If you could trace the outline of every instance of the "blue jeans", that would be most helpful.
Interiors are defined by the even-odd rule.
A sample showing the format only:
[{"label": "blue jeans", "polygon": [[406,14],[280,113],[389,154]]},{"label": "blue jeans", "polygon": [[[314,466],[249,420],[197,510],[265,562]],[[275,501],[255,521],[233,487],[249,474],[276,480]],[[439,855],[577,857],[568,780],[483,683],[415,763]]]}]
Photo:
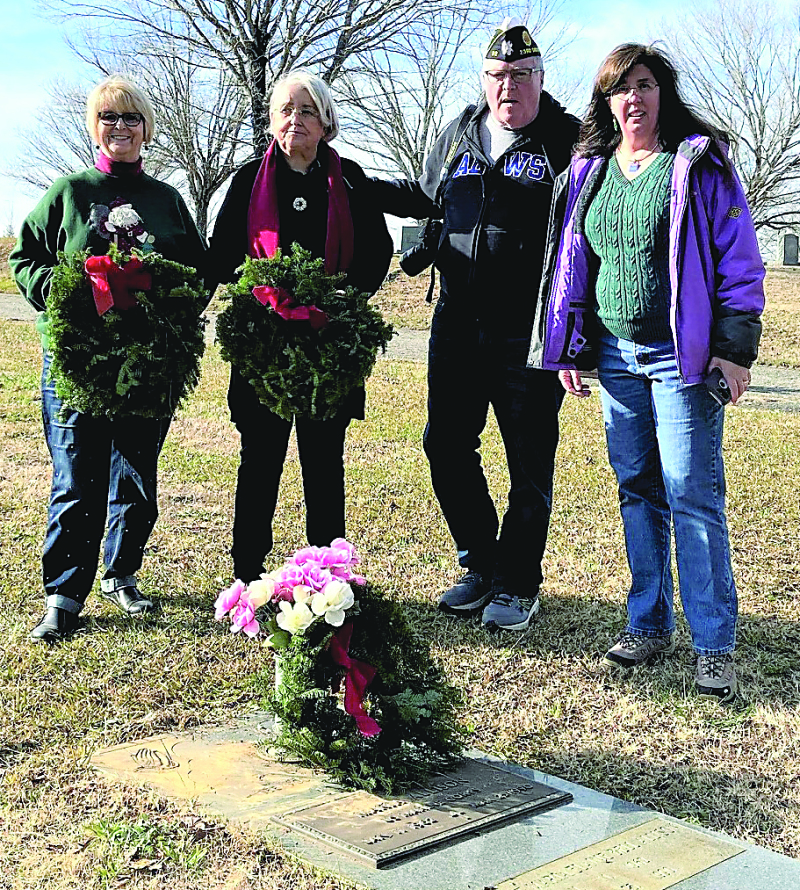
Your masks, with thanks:
[{"label": "blue jeans", "polygon": [[685,385],[680,378],[672,342],[640,345],[605,334],[599,342],[598,368],[610,462],[616,474],[632,584],[628,598],[628,631],[645,636],[662,636],[674,631],[673,590],[669,533],[674,525],[680,595],[697,654],[730,653],[735,647],[737,596],[732,574],[725,510],[725,483],[722,450],[724,410],[701,384]]},{"label": "blue jeans", "polygon": [[157,461],[170,424],[170,418],[155,419],[136,417],[109,418],[92,416],[64,408],[49,374],[49,356],[45,355],[42,379],[42,413],[45,436],[53,465],[53,471],[47,530],[43,550],[43,578],[48,607],[58,607],[75,613],[80,612],[93,584],[103,535],[107,528],[103,559],[106,568],[101,584],[104,590],[110,591],[136,583],[135,574],[141,566],[145,546],[157,518],[156,479]]},{"label": "blue jeans", "polygon": [[[558,414],[564,393],[555,373],[526,367],[529,337],[512,338],[471,321],[460,323],[452,318],[443,323],[440,313],[434,316],[429,347],[428,386],[428,416],[423,446],[430,463],[432,485],[456,545],[461,566],[492,577],[496,583],[525,595],[534,595],[542,581],[542,558],[545,550],[552,505],[554,463],[559,433]],[[493,409],[504,444],[510,480],[507,508],[500,523],[481,463],[480,444],[490,405]]]}]

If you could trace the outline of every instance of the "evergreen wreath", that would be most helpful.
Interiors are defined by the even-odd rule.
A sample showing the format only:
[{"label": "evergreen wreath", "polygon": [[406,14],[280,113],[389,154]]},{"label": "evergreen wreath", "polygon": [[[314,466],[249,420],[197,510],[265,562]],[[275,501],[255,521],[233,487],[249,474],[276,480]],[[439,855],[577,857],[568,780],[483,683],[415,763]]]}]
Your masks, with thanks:
[{"label": "evergreen wreath", "polygon": [[93,416],[115,416],[170,417],[197,384],[204,347],[204,322],[200,317],[208,298],[197,271],[189,267],[167,259],[158,253],[133,249],[128,255],[112,244],[107,253],[119,267],[136,256],[153,279],[150,291],[134,291],[138,304],[120,313],[115,307],[98,316],[91,283],[83,266],[91,252],[59,253],[59,263],[55,266],[47,305],[51,370],[57,394],[68,407]]},{"label": "evergreen wreath", "polygon": [[[283,755],[300,760],[304,765],[321,769],[345,786],[391,795],[428,778],[433,771],[452,769],[463,758],[464,734],[457,721],[457,710],[462,700],[461,691],[449,684],[424,643],[414,632],[401,606],[348,570],[356,560],[352,546],[339,538],[328,548],[311,547],[297,552],[283,568],[245,586],[240,580],[218,596],[216,618],[230,614],[231,630],[257,636],[261,629],[254,615],[263,605],[272,616],[267,625],[267,643],[276,650],[275,683],[271,671],[264,671],[256,680],[267,710],[277,718],[275,735],[269,744]],[[359,701],[354,708],[345,679],[344,708],[339,688],[346,670],[332,652],[345,631],[347,656],[361,672],[369,669],[367,686],[358,690]],[[354,559],[331,564],[331,552],[349,552]]]},{"label": "evergreen wreath", "polygon": [[[350,287],[341,289],[346,274],[327,275],[323,259],[312,259],[310,252],[295,243],[288,254],[278,250],[272,258],[245,258],[238,281],[228,286],[223,298],[230,301],[217,318],[216,333],[223,359],[230,362],[253,386],[261,402],[283,419],[290,420],[296,415],[325,419],[333,418],[350,391],[362,385],[373,369],[378,349],[384,350],[395,331],[369,303],[369,295]],[[290,296],[294,306],[311,307],[325,314],[328,323],[319,330],[304,321],[288,320],[254,298],[253,289],[262,286],[280,288]]]}]

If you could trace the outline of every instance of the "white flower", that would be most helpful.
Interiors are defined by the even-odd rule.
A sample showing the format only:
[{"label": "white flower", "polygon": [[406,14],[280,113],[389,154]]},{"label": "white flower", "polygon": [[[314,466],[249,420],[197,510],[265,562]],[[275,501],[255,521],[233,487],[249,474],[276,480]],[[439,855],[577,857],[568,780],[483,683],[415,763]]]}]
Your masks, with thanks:
[{"label": "white flower", "polygon": [[108,221],[112,226],[125,229],[132,228],[142,221],[139,216],[129,203],[125,205],[121,205],[111,210],[108,217]]},{"label": "white flower", "polygon": [[295,603],[303,603],[308,605],[308,601],[314,592],[313,588],[306,585],[298,584],[291,589]]},{"label": "white flower", "polygon": [[330,625],[338,627],[342,625],[345,617],[345,611],[354,604],[354,595],[350,585],[338,579],[334,579],[326,584],[322,591],[313,595],[310,601],[311,610],[316,615],[320,616],[324,615],[325,621]]},{"label": "white flower", "polygon": [[262,606],[271,599],[275,591],[276,585],[274,580],[264,577],[251,582],[247,587],[245,596],[254,610]]},{"label": "white flower", "polygon": [[276,618],[278,626],[292,635],[304,632],[317,618],[309,608],[305,601],[296,602],[293,604],[282,600],[279,604],[280,611]]}]

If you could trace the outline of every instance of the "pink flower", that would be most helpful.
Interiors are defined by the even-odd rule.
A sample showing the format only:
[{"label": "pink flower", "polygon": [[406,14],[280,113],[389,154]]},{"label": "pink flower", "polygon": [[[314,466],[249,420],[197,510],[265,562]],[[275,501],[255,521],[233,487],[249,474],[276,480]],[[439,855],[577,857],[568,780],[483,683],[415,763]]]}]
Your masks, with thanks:
[{"label": "pink flower", "polygon": [[242,630],[248,637],[255,637],[258,633],[260,628],[259,623],[255,618],[255,611],[251,605],[245,601],[241,601],[231,612],[231,632],[236,633]]},{"label": "pink flower", "polygon": [[362,585],[366,584],[366,579],[363,577],[352,573],[349,568],[339,566],[331,567],[331,573],[334,577],[347,583],[354,583],[358,585]]},{"label": "pink flower", "polygon": [[333,578],[329,571],[313,564],[308,564],[303,567],[304,583],[315,591],[321,591]]},{"label": "pink flower", "polygon": [[215,619],[220,622],[227,613],[231,612],[238,603],[242,594],[246,588],[245,584],[241,580],[237,579],[232,586],[221,592],[215,602]]},{"label": "pink flower", "polygon": [[[303,568],[307,581],[319,591],[324,585],[323,581],[330,581],[332,576],[346,582],[365,583],[365,579],[352,573],[352,567],[359,563],[359,559],[353,545],[343,538],[337,538],[327,547],[307,547],[296,552],[290,559],[288,565],[296,565]],[[327,577],[318,572],[328,572]]]},{"label": "pink flower", "polygon": [[343,566],[351,567],[359,563],[359,559],[354,546],[343,538],[338,538],[333,540],[329,549],[331,553],[331,562]]},{"label": "pink flower", "polygon": [[300,566],[304,566],[309,563],[320,565],[322,564],[325,552],[329,548],[322,548],[315,546],[310,546],[299,550],[289,559],[288,563]]},{"label": "pink flower", "polygon": [[293,588],[300,584],[305,584],[305,577],[303,571],[300,567],[290,564],[286,564],[282,568],[262,576],[263,580],[274,582],[275,586],[272,596],[272,602],[279,603],[282,601],[294,602]]}]

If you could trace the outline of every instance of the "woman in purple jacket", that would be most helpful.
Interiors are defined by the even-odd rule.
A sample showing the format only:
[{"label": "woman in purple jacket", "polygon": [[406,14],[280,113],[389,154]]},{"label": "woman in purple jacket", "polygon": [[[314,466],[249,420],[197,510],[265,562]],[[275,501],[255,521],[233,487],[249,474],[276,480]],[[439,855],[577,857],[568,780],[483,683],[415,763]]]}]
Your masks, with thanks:
[{"label": "woman in purple jacket", "polygon": [[567,188],[555,199],[556,219],[564,214],[560,240],[552,243],[556,271],[547,279],[531,346],[530,364],[557,369],[568,394],[588,396],[579,368],[597,366],[610,461],[616,474],[632,582],[627,602],[628,624],[604,658],[604,665],[625,670],[675,650],[670,535],[674,525],[680,592],[696,655],[696,685],[700,696],[725,703],[736,696],[734,660],[737,608],[725,513],[725,485],[722,454],[724,402],[736,403],[748,386],[760,336],[764,270],[743,189],[728,157],[724,137],[690,110],[678,94],[676,68],[661,51],[651,46],[627,44],[618,47],[604,60],[595,79],[591,103],[568,175]]}]

